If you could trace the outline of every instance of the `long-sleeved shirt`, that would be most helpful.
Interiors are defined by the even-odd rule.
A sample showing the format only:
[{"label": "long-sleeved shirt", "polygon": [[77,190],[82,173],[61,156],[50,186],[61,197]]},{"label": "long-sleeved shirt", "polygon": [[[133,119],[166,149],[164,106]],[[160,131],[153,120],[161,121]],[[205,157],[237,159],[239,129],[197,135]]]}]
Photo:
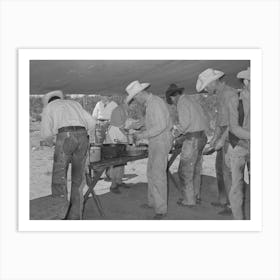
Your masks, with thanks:
[{"label": "long-sleeved shirt", "polygon": [[184,94],[180,96],[180,97],[177,104],[177,109],[179,122],[178,127],[183,134],[190,132],[206,131],[209,128],[209,124],[202,107],[201,106],[195,99],[194,96]]},{"label": "long-sleeved shirt", "polygon": [[216,126],[220,126],[220,127],[229,125],[229,119],[228,108],[229,100],[234,96],[238,96],[238,90],[230,87],[225,84],[222,84],[221,88],[217,91],[217,111]]},{"label": "long-sleeved shirt", "polygon": [[214,140],[216,141],[221,138],[227,138],[228,133],[229,119],[229,106],[228,108],[229,101],[232,97],[237,96],[238,96],[238,90],[231,87],[230,87],[224,83],[223,83],[219,89],[217,91],[217,112],[215,128],[214,137],[213,135],[212,141]]},{"label": "long-sleeved shirt", "polygon": [[172,128],[172,121],[170,117],[169,111],[165,102],[159,97],[152,94],[150,94],[146,102],[146,108],[145,125],[145,129],[142,133],[143,138],[147,138],[150,139],[160,135],[161,134],[166,131],[170,132]]},{"label": "long-sleeved shirt", "polygon": [[70,126],[81,126],[85,127],[89,131],[93,131],[95,128],[96,120],[85,110],[84,110],[80,103],[72,100],[63,100],[59,99],[51,102],[43,109],[41,125],[41,135],[42,139],[48,138],[57,134],[59,128]]},{"label": "long-sleeved shirt", "polygon": [[111,116],[113,110],[118,106],[116,102],[112,101],[110,102],[106,105],[101,101],[99,101],[96,105],[93,111],[92,116],[96,119],[110,120]]},{"label": "long-sleeved shirt", "polygon": [[229,130],[236,136],[240,139],[247,140],[251,139],[250,138],[250,102],[249,93],[244,90],[240,93],[240,99],[242,100],[244,111],[244,118],[243,125],[241,126],[239,125],[238,120],[238,109],[239,99],[237,95],[232,97],[229,102]]}]

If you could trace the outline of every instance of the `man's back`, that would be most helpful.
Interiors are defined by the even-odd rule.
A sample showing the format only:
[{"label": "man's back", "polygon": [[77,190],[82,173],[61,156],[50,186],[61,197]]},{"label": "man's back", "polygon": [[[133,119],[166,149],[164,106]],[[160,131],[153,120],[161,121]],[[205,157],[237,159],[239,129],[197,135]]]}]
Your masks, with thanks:
[{"label": "man's back", "polygon": [[43,138],[53,135],[57,134],[59,128],[63,127],[74,126],[82,126],[89,130],[93,129],[95,125],[95,122],[88,112],[84,110],[80,103],[72,100],[63,100],[59,99],[51,102],[45,107],[42,114],[41,133]]},{"label": "man's back", "polygon": [[179,98],[177,106],[179,120],[179,124],[180,124],[183,130],[187,130],[184,132],[194,132],[198,131],[207,130],[209,126],[208,122],[202,107],[201,106],[196,99],[195,96],[191,95],[184,94]]}]

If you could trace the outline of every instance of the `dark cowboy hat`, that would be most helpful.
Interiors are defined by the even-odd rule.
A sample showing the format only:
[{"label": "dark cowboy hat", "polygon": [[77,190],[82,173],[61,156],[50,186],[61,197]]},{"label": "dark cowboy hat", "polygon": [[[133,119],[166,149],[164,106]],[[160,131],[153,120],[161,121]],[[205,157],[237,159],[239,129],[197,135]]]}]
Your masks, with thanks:
[{"label": "dark cowboy hat", "polygon": [[172,85],[171,83],[166,91],[165,96],[166,94],[166,99],[167,103],[172,104],[172,102],[170,98],[170,97],[176,93],[177,93],[181,94],[184,90],[184,89],[182,86],[181,88],[176,85],[177,84],[172,83]]}]

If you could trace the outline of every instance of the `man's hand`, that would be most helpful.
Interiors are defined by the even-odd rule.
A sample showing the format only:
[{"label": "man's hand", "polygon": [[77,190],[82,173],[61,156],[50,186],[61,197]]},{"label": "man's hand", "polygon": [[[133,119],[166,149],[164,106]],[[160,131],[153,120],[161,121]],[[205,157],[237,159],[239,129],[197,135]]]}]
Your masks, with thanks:
[{"label": "man's hand", "polygon": [[144,133],[137,132],[133,134],[133,137],[135,141],[133,142],[139,141],[143,139],[144,139],[143,134]]},{"label": "man's hand", "polygon": [[216,139],[212,138],[209,143],[210,148],[211,147],[215,147],[215,145]]},{"label": "man's hand", "polygon": [[216,151],[217,151],[223,148],[225,143],[225,141],[222,137],[221,139],[219,139],[216,143],[214,147]]},{"label": "man's hand", "polygon": [[174,125],[171,132],[172,132],[172,136],[175,138],[176,138],[182,134],[180,129],[179,128],[179,127],[175,126],[177,125]]}]

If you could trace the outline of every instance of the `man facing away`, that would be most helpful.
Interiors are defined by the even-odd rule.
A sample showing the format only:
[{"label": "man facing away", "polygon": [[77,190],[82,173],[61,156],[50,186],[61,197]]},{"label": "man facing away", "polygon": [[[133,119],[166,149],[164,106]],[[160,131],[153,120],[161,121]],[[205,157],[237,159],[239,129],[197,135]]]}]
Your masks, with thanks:
[{"label": "man facing away", "polygon": [[95,130],[95,121],[89,113],[83,109],[81,105],[77,102],[72,100],[64,100],[62,91],[53,91],[46,94],[43,98],[44,110],[43,108],[41,127],[41,137],[49,143],[49,147],[53,145],[53,136],[56,135],[56,139],[53,163],[52,181],[51,188],[53,196],[65,197],[67,200],[67,174],[69,163],[71,163],[71,186],[70,207],[66,219],[82,219],[83,202],[82,183],[84,179],[84,171],[86,158],[89,142],[88,132]]},{"label": "man facing away", "polygon": [[225,84],[221,79],[225,74],[221,71],[212,69],[211,67],[199,74],[196,86],[197,91],[200,92],[204,90],[211,94],[217,94],[217,114],[214,135],[210,142],[210,147],[213,147],[217,151],[215,168],[216,166],[216,173],[218,188],[218,202],[210,203],[214,206],[223,208],[223,211],[218,213],[222,215],[231,215],[231,211],[229,207],[229,200],[228,196],[231,185],[231,176],[229,152],[228,132],[229,120],[228,104],[230,99],[238,94],[237,90],[232,88]]},{"label": "man facing away", "polygon": [[135,134],[136,140],[148,139],[149,141],[148,159],[147,168],[148,190],[148,203],[141,206],[145,208],[153,208],[155,211],[154,219],[163,219],[167,214],[167,174],[166,172],[168,159],[168,155],[172,145],[172,133],[171,135],[172,123],[167,106],[163,99],[147,91],[147,88],[151,85],[148,83],[141,83],[138,81],[133,81],[125,88],[128,95],[126,102],[129,103],[134,99],[138,102],[146,107],[145,124],[145,130]]},{"label": "man facing away", "polygon": [[230,99],[229,106],[229,139],[233,149],[231,155],[232,185],[229,194],[229,199],[234,219],[244,219],[244,192],[243,188],[244,186],[244,173],[245,165],[250,166],[250,95],[250,68],[247,69],[238,73],[237,77],[243,81],[244,87],[239,96],[234,96]]},{"label": "man facing away", "polygon": [[96,105],[94,109],[92,114],[93,118],[97,120],[97,122],[95,134],[95,141],[97,144],[101,144],[104,142],[111,117],[112,111],[118,106],[116,102],[109,100],[111,99],[107,96],[102,96],[101,99]]},{"label": "man facing away", "polygon": [[190,95],[184,94],[184,88],[180,88],[175,84],[171,84],[166,92],[166,99],[169,104],[175,104],[177,109],[178,117],[178,122],[174,125],[173,135],[184,139],[181,152],[178,173],[180,179],[183,198],[176,203],[181,206],[192,207],[201,202],[201,180],[202,158],[202,152],[207,142],[207,137],[205,131],[207,131],[209,127],[205,114],[200,104]]}]

